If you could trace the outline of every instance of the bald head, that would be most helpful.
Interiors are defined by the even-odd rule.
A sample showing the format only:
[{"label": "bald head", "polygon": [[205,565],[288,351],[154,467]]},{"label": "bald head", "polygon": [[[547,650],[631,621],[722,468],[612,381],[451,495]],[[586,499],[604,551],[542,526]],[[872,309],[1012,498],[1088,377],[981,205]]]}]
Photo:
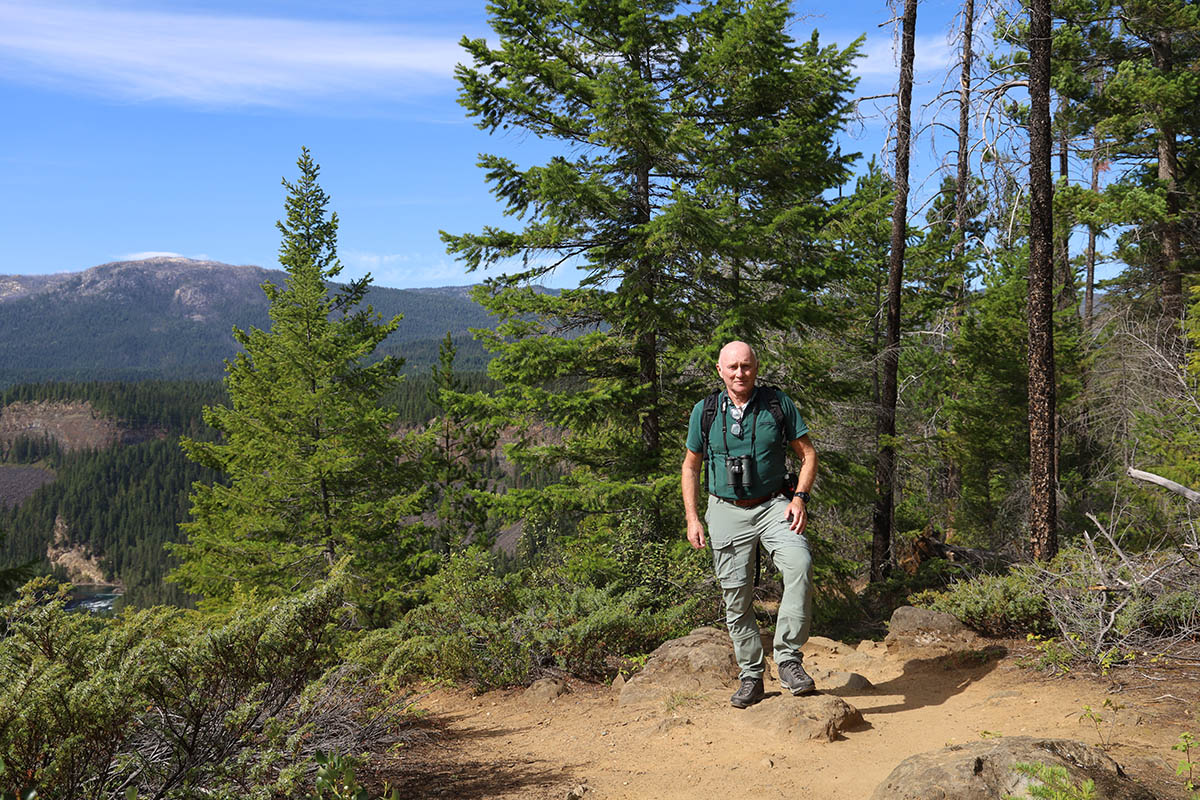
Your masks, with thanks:
[{"label": "bald head", "polygon": [[758,362],[755,352],[747,343],[740,341],[732,341],[725,345],[720,352],[718,360],[718,371],[724,383],[729,396],[739,405],[746,403],[753,389],[757,374]]},{"label": "bald head", "polygon": [[753,349],[748,343],[739,340],[735,340],[724,345],[720,352],[718,359],[718,365],[729,360],[735,360],[740,361],[748,359],[757,366],[758,362],[756,354]]}]

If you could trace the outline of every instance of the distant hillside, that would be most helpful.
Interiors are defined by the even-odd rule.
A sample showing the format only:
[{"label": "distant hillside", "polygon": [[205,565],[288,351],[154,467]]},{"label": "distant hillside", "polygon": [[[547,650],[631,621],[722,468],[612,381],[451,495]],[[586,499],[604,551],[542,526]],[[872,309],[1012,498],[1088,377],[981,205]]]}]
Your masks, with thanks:
[{"label": "distant hillside", "polygon": [[[280,284],[287,275],[283,271],[179,258],[156,258],[138,261],[107,263],[81,272],[31,276],[0,276],[0,386],[29,381],[64,380],[220,377],[223,361],[235,352],[231,327],[268,327],[267,304],[260,286],[265,280]],[[367,301],[386,318],[402,313],[404,318],[384,349],[404,357],[410,369],[423,370],[437,357],[437,343],[449,330],[455,337],[462,368],[478,368],[486,361],[482,348],[469,339],[468,328],[491,326],[491,317],[469,297],[468,286],[403,290],[373,286]]]}]

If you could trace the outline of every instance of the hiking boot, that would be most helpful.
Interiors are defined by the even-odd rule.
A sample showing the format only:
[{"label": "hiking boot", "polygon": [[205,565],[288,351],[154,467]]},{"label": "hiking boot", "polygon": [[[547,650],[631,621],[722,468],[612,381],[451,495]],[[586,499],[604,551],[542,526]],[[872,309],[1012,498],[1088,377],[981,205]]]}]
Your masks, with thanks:
[{"label": "hiking boot", "polygon": [[758,702],[764,697],[764,684],[762,678],[751,678],[742,678],[739,689],[731,698],[731,704],[737,708],[745,708]]},{"label": "hiking boot", "polygon": [[777,669],[781,685],[795,695],[799,695],[815,691],[815,681],[807,674],[800,659],[785,661],[777,665]]}]

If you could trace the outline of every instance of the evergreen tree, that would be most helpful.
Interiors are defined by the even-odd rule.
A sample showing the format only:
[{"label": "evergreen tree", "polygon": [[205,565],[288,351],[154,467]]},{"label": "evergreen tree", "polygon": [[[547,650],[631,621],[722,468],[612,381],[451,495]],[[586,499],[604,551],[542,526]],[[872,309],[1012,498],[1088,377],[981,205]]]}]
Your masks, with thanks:
[{"label": "evergreen tree", "polygon": [[402,362],[393,358],[369,361],[377,346],[397,327],[399,317],[385,322],[369,307],[359,307],[369,283],[369,275],[332,293],[327,283],[342,270],[336,255],[337,215],[326,215],[328,197],[317,183],[319,169],[305,148],[298,161],[300,176],[296,183],[287,182],[286,219],[276,224],[283,235],[279,261],[289,274],[283,285],[262,284],[270,304],[271,329],[233,330],[243,351],[227,364],[226,384],[231,405],[205,408],[205,421],[223,434],[222,442],[184,441],[189,457],[226,475],[230,484],[196,485],[192,500],[193,521],[185,525],[188,542],[175,548],[182,562],[172,577],[186,589],[218,601],[231,599],[238,584],[268,596],[295,593],[317,584],[343,556],[352,556],[352,569],[361,576],[359,601],[373,614],[386,613],[387,603],[420,566],[422,555],[414,528],[404,521],[419,509],[421,497],[419,464],[410,442],[390,435],[395,414],[381,407],[381,397],[395,384]]},{"label": "evergreen tree", "polygon": [[[761,345],[775,333],[796,340],[802,325],[830,321],[816,295],[836,276],[822,230],[830,214],[821,193],[845,180],[848,158],[834,151],[833,139],[849,110],[850,66],[855,50],[821,47],[816,38],[797,46],[785,33],[791,15],[785,2],[716,0],[685,6],[670,0],[501,0],[491,6],[491,23],[501,40],[495,50],[483,40],[463,40],[474,64],[460,67],[461,102],[485,130],[516,128],[563,144],[565,152],[544,166],[522,169],[507,159],[485,155],[481,163],[509,214],[528,220],[522,231],[488,229],[476,234],[442,236],[471,269],[522,260],[522,271],[495,279],[478,298],[505,321],[486,343],[499,353],[489,370],[507,389],[500,412],[508,421],[534,418],[566,433],[517,443],[509,452],[531,471],[562,464],[567,479],[533,496],[510,492],[509,498],[598,511],[677,508],[678,469],[687,410],[712,382],[711,365],[721,342],[736,335]],[[554,296],[527,286],[567,262],[584,271],[580,287]]]}]

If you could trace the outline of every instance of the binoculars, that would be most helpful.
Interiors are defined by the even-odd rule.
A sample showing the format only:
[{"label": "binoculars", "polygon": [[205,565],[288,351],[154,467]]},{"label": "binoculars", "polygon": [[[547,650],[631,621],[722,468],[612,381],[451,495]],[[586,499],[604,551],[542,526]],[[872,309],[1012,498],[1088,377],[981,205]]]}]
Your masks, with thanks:
[{"label": "binoculars", "polygon": [[741,488],[751,480],[752,462],[751,456],[726,456],[725,461],[727,483],[733,488]]}]

